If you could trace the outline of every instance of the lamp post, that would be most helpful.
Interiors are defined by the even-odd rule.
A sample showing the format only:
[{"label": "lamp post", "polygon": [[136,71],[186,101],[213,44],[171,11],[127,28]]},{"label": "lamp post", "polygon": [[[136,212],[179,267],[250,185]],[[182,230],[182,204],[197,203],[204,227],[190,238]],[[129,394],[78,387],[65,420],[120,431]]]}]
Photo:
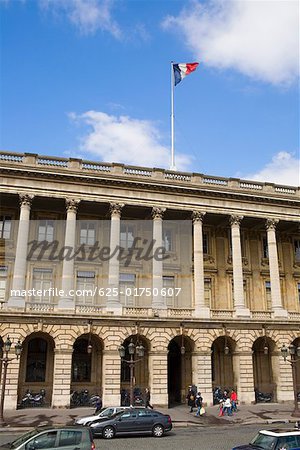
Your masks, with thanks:
[{"label": "lamp post", "polygon": [[[3,370],[1,387],[0,404],[0,427],[2,427],[6,425],[3,415],[4,406],[5,392],[8,364],[15,358],[9,358],[8,356],[11,349],[12,343],[9,337],[9,335],[4,343],[3,348],[3,354],[2,358],[0,358],[3,364]],[[15,345],[15,353],[18,360],[22,350],[22,345],[19,339],[18,341]]]},{"label": "lamp post", "polygon": [[[134,396],[133,392],[134,388],[134,368],[136,363],[140,361],[143,358],[145,349],[144,348],[142,344],[137,343],[137,345],[134,344],[132,340],[131,341],[128,346],[128,351],[130,356],[130,360],[125,360],[125,347],[122,345],[118,347],[119,354],[121,358],[121,361],[126,363],[129,365],[130,371],[130,406],[133,406],[134,400]],[[134,356],[135,352],[140,359],[134,360]]]},{"label": "lamp post", "polygon": [[[284,344],[281,349],[281,354],[285,361],[289,362],[291,364],[292,370],[293,387],[294,393],[294,410],[291,415],[294,417],[300,417],[300,412],[298,404],[297,381],[296,364],[300,359],[300,347],[299,345],[296,349],[296,346],[292,344],[288,347]],[[290,360],[286,359],[290,354]]]}]

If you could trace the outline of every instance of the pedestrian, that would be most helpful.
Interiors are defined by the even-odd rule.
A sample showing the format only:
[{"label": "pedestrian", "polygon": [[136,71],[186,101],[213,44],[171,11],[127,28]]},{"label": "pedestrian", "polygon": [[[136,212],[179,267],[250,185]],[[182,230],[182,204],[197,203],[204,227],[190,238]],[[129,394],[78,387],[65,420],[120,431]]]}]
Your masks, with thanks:
[{"label": "pedestrian", "polygon": [[204,413],[200,410],[203,409],[203,399],[201,395],[201,392],[198,392],[196,396],[195,403],[195,405],[197,408],[196,416],[199,416],[203,414]]},{"label": "pedestrian", "polygon": [[150,407],[149,408],[153,409],[153,407],[150,403],[151,396],[149,388],[146,388],[145,393],[145,406],[146,408]]},{"label": "pedestrian", "polygon": [[190,412],[193,412],[193,408],[195,407],[195,395],[191,385],[190,384],[189,389],[186,398],[187,398],[187,402],[189,407],[190,407]]},{"label": "pedestrian", "polygon": [[232,412],[237,412],[237,394],[235,390],[233,389],[232,388],[230,396]]},{"label": "pedestrian", "polygon": [[223,407],[223,414],[224,416],[226,412],[228,416],[231,416],[232,415],[231,402],[229,397],[227,397],[224,402]]},{"label": "pedestrian", "polygon": [[100,396],[99,396],[97,400],[96,401],[95,407],[96,406],[95,414],[99,412],[102,408],[102,400]]}]

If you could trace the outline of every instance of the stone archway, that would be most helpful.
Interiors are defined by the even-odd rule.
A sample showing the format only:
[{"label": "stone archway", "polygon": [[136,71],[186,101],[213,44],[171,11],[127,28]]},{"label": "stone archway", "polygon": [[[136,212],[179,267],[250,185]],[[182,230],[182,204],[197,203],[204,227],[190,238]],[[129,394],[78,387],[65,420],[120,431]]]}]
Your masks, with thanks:
[{"label": "stone archway", "polygon": [[[103,345],[101,339],[97,336],[93,334],[83,334],[77,338],[73,345],[71,380],[71,391],[75,391],[79,392],[83,390],[88,390],[90,395],[96,394],[101,395],[102,393],[102,355]],[[88,351],[88,347],[90,347],[90,352]]]},{"label": "stone archway", "polygon": [[39,393],[43,388],[45,391],[45,406],[50,406],[52,399],[53,383],[54,361],[54,352],[55,344],[53,338],[46,333],[40,332],[36,332],[26,337],[23,343],[23,347],[20,360],[20,367],[18,385],[18,405],[26,393],[29,389],[33,394]]},{"label": "stone archway", "polygon": [[254,387],[255,391],[257,390],[265,394],[272,394],[272,401],[276,401],[276,385],[273,372],[272,361],[274,358],[275,342],[271,338],[262,336],[256,339],[253,344],[252,348],[253,352],[253,367]]},{"label": "stone archway", "polygon": [[137,362],[134,364],[133,375],[134,373],[133,382],[134,392],[141,395],[137,396],[144,398],[145,389],[149,386],[149,356],[150,346],[148,340],[144,336],[138,335],[132,335],[125,339],[122,344],[125,349],[125,355],[121,362],[120,386],[121,392],[121,404],[124,405],[129,406],[130,402],[130,365],[125,361],[130,361],[130,357],[128,349],[128,345],[132,342],[136,345],[142,345],[144,348],[144,357],[139,357],[135,352],[132,359]]},{"label": "stone archway", "polygon": [[193,343],[189,337],[185,336],[175,336],[170,342],[168,346],[168,402],[169,406],[176,404],[184,403],[186,400],[186,395],[188,390],[188,386],[192,384],[192,361]]},{"label": "stone archway", "polygon": [[231,338],[227,336],[219,336],[213,343],[211,348],[212,384],[213,390],[219,386],[222,390],[229,390],[233,388],[236,389],[236,380],[234,371],[233,360],[233,356],[235,349],[236,345],[235,341]]}]

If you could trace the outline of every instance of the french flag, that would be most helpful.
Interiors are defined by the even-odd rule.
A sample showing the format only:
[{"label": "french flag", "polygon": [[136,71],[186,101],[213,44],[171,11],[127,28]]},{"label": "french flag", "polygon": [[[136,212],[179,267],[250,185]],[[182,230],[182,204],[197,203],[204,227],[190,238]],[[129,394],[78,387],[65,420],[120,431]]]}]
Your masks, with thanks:
[{"label": "french flag", "polygon": [[194,62],[192,63],[184,63],[174,64],[173,62],[173,66],[174,76],[175,86],[184,78],[191,73],[196,70],[196,69],[199,64],[198,62]]}]

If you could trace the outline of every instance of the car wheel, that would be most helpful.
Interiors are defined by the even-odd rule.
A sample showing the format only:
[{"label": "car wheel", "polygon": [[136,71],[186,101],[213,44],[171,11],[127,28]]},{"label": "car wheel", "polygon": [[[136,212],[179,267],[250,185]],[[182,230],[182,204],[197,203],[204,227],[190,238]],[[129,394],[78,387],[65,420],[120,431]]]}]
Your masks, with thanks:
[{"label": "car wheel", "polygon": [[112,426],[108,426],[104,428],[102,434],[103,438],[108,439],[112,439],[114,436],[115,432],[113,427]]},{"label": "car wheel", "polygon": [[164,433],[164,429],[163,426],[158,424],[159,425],[155,425],[152,430],[152,433],[154,437],[162,437]]}]

